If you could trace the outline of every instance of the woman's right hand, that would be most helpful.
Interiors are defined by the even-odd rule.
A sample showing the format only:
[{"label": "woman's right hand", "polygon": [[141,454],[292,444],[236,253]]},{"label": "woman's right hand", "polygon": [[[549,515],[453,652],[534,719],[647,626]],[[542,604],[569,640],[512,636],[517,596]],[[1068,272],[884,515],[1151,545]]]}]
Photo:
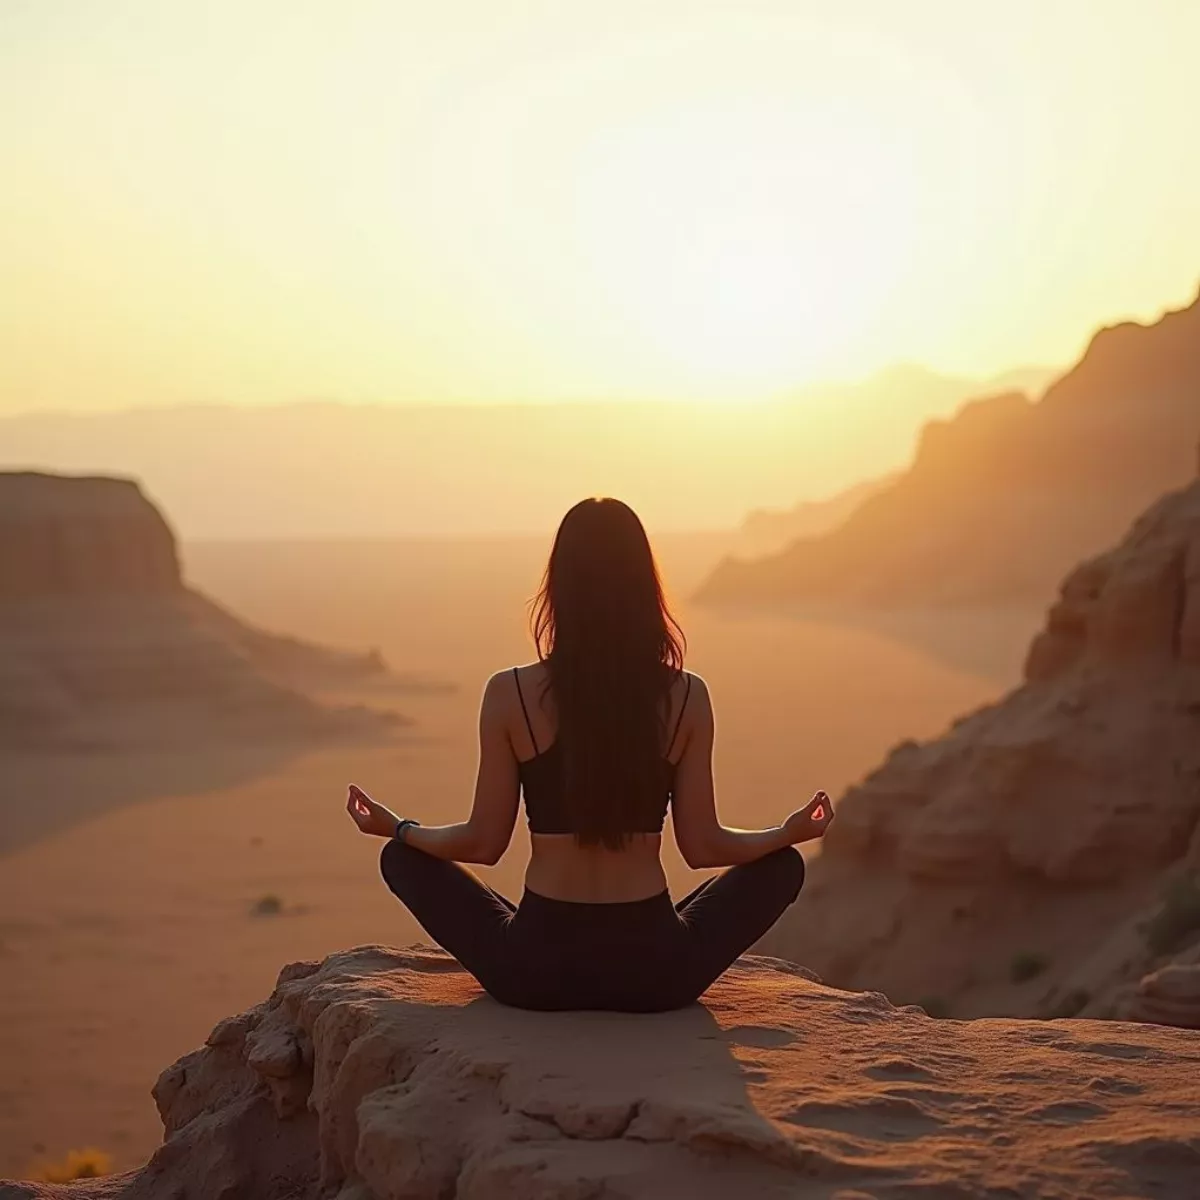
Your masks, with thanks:
[{"label": "woman's right hand", "polygon": [[786,820],[783,827],[788,838],[791,845],[822,838],[833,818],[833,809],[828,795],[823,791],[818,791],[805,807],[792,813]]},{"label": "woman's right hand", "polygon": [[361,832],[370,835],[389,838],[394,835],[398,821],[396,814],[376,801],[355,785],[351,784],[348,789],[347,809]]}]

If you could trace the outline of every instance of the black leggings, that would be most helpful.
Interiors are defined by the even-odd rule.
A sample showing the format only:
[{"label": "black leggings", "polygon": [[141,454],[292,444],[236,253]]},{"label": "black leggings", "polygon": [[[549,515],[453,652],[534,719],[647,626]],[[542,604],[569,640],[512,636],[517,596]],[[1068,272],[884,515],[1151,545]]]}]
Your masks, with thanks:
[{"label": "black leggings", "polygon": [[526,889],[518,907],[459,864],[444,861],[393,839],[382,848],[381,873],[390,890],[406,905],[432,939],[454,956],[498,1002],[517,1007],[542,1010],[590,1009],[641,1012],[669,1010],[691,1004],[744,952],[766,933],[798,895],[804,879],[804,863],[800,853],[790,846],[712,877],[675,905],[666,891],[643,900],[611,903],[579,903],[548,898]]}]

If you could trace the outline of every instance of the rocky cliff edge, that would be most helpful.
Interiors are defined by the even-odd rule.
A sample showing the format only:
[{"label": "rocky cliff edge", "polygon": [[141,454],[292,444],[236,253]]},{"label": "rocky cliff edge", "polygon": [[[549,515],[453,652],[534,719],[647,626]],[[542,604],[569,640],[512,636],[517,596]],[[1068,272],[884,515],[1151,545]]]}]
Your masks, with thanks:
[{"label": "rocky cliff edge", "polygon": [[366,946],[284,968],[269,999],[215,1026],[205,1045],[164,1071],[153,1090],[164,1124],[163,1146],[140,1171],[72,1185],[0,1184],[2,1200],[277,1200],[324,1196],[347,1200],[550,1200],[853,1197],[1184,1196],[1200,1176],[1200,1034],[1155,1026],[1086,1021],[935,1021],[916,1008],[896,1008],[880,994],[836,991],[781,960],[745,957],[707,994],[703,1005],[661,1015],[545,1014],[506,1009],[490,1000],[452,960],[436,950]]}]

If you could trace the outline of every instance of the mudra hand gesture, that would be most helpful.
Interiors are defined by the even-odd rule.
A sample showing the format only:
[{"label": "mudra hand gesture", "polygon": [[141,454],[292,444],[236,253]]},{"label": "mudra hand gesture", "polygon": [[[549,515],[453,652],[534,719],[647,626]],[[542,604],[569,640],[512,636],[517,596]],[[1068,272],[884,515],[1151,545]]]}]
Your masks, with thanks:
[{"label": "mudra hand gesture", "polygon": [[348,789],[347,810],[361,832],[370,835],[389,838],[395,834],[399,819],[395,813],[377,802],[355,785],[351,784]]},{"label": "mudra hand gesture", "polygon": [[784,828],[789,838],[789,842],[793,845],[823,837],[833,818],[833,809],[828,795],[823,791],[818,791],[803,808],[792,813],[784,823]]}]

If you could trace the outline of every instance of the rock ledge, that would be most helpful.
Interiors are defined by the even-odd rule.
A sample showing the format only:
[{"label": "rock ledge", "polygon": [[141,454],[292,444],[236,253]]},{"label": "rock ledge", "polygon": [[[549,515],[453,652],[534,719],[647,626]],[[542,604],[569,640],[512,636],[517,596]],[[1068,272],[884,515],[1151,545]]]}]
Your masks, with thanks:
[{"label": "rock ledge", "polygon": [[746,957],[708,993],[704,1006],[662,1015],[542,1014],[506,1009],[489,1000],[455,963],[437,950],[367,946],[283,968],[270,999],[217,1025],[204,1046],[167,1069],[153,1090],[166,1130],[163,1146],[139,1172],[71,1186],[0,1184],[2,1200],[232,1200],[335,1196],[340,1200],[598,1200],[610,1197],[703,1200],[709,1197],[975,1197],[983,1195],[1178,1196],[1200,1175],[1200,1034],[1113,1022],[933,1021],[918,1008],[895,1008],[881,994],[837,992],[782,960]]}]

